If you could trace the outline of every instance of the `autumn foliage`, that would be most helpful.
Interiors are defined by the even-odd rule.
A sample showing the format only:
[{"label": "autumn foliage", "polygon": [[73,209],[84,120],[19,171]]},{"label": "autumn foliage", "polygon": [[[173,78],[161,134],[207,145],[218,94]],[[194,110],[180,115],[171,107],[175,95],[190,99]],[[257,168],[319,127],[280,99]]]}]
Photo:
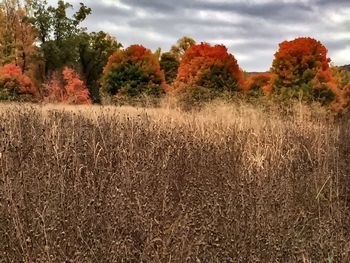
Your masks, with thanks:
[{"label": "autumn foliage", "polygon": [[177,78],[175,85],[180,87],[183,86],[200,86],[218,91],[228,90],[230,91],[239,89],[243,83],[243,75],[234,56],[228,53],[228,51],[226,47],[222,45],[218,45],[212,46],[206,43],[202,43],[197,45],[193,45],[187,49],[181,59],[180,65]]},{"label": "autumn foliage", "polygon": [[29,95],[34,97],[38,96],[38,91],[32,81],[28,76],[23,73],[20,67],[14,64],[7,64],[0,68],[0,99],[15,99],[22,95]]},{"label": "autumn foliage", "polygon": [[268,72],[264,73],[251,74],[245,84],[246,88],[250,91],[255,93],[267,95],[271,94],[272,90],[272,84],[274,80],[275,76],[275,75]]},{"label": "autumn foliage", "polygon": [[124,50],[117,50],[111,55],[105,68],[104,69],[102,79],[102,91],[106,94],[111,96],[118,95],[125,95],[131,97],[139,96],[143,94],[157,96],[163,94],[167,88],[163,71],[160,68],[159,62],[156,56],[148,49],[140,45],[133,45]]},{"label": "autumn foliage", "polygon": [[327,56],[327,49],[317,40],[310,38],[297,38],[297,39],[280,43],[278,52],[275,55],[271,71],[277,75],[277,79],[276,80],[279,85],[286,87],[292,87],[299,86],[303,84],[307,84],[315,78],[319,71],[325,71],[329,69],[329,64],[330,60]]},{"label": "autumn foliage", "polygon": [[54,74],[50,82],[45,87],[45,94],[46,92],[45,100],[46,102],[55,103],[80,104],[91,104],[92,102],[89,95],[89,91],[82,80],[80,78],[79,74],[71,68],[65,67],[62,72],[62,76],[58,75],[59,74]]}]

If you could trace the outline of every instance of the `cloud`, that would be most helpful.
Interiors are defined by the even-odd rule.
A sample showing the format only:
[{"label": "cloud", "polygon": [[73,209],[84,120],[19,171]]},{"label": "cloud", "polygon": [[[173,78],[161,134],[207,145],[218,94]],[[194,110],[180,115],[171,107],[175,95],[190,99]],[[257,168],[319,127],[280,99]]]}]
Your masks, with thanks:
[{"label": "cloud", "polygon": [[[200,42],[220,43],[225,44],[237,59],[243,69],[249,71],[264,71],[270,68],[274,54],[278,47],[279,42],[302,36],[308,36],[316,38],[323,42],[329,50],[329,54],[335,64],[350,64],[350,19],[348,15],[350,11],[350,0],[222,0],[103,0],[85,0],[85,4],[93,9],[93,13],[83,24],[91,31],[103,30],[113,35],[125,46],[136,43],[140,43],[154,50],[160,46],[164,52],[182,36],[189,36]],[[81,0],[70,0],[77,7]],[[50,0],[50,3],[57,2]]]}]

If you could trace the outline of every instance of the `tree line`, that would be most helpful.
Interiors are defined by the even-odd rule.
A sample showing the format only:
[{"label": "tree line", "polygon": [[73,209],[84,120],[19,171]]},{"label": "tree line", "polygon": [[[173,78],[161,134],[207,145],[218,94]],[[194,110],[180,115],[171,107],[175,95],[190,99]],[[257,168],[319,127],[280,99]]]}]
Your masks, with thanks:
[{"label": "tree line", "polygon": [[155,53],[139,44],[124,48],[118,40],[106,32],[90,32],[80,24],[94,11],[82,3],[76,11],[70,3],[59,0],[55,6],[49,5],[46,0],[2,0],[0,7],[0,100],[39,101],[76,104],[100,103],[102,98],[112,101],[121,98],[138,98],[144,96],[159,98],[166,95],[188,98],[194,102],[198,100],[205,101],[222,96],[277,96],[281,98],[296,98],[306,100],[318,101],[336,111],[341,111],[347,108],[350,94],[350,74],[340,68],[331,66],[326,47],[315,39],[304,37],[280,43],[269,72],[249,75],[240,68],[235,58],[224,45],[211,45],[207,43],[196,43],[191,37],[182,37],[167,53],[157,49]]}]

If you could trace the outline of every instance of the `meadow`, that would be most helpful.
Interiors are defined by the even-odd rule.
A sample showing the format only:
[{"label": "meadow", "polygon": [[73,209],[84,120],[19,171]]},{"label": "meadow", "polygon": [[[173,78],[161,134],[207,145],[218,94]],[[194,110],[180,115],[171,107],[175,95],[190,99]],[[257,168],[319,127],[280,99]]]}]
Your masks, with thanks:
[{"label": "meadow", "polygon": [[277,107],[259,107],[244,103],[228,104],[218,103],[195,112],[183,112],[173,107],[149,108],[98,106],[72,106],[0,104],[0,262],[226,262],[350,262],[350,168],[349,164],[350,148],[350,124],[348,116],[337,117],[320,108],[297,103],[287,110]]}]

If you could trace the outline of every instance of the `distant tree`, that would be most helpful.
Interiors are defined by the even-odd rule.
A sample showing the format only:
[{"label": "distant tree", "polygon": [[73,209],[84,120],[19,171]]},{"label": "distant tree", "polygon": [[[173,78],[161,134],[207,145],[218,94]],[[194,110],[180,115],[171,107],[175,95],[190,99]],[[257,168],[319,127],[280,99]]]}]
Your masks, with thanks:
[{"label": "distant tree", "polygon": [[79,47],[79,58],[80,70],[88,88],[90,92],[92,100],[95,102],[100,102],[99,89],[99,80],[103,71],[104,66],[106,65],[110,56],[117,50],[123,46],[114,38],[105,32],[101,31],[99,32],[95,32],[89,33],[83,32],[80,34]]},{"label": "distant tree", "polygon": [[200,86],[214,90],[219,92],[224,91],[236,91],[243,87],[243,74],[238,65],[236,60],[233,55],[229,54],[226,47],[222,45],[211,46],[205,43],[202,43],[197,45],[193,45],[187,49],[181,60],[175,85],[179,87],[184,86]]},{"label": "distant tree", "polygon": [[154,54],[157,58],[159,61],[161,56],[162,51],[160,47],[158,47],[154,53]]},{"label": "distant tree", "polygon": [[187,49],[191,47],[191,46],[196,44],[195,40],[194,40],[191,38],[186,36],[181,38],[177,41],[177,44],[172,46],[170,52],[171,53],[176,56],[177,59],[180,60],[181,56],[184,54]]},{"label": "distant tree", "polygon": [[140,45],[133,45],[124,50],[118,50],[112,55],[111,55],[105,68],[104,69],[102,80],[102,92],[108,95],[113,96],[118,94],[130,97],[136,97],[143,94],[155,96],[159,96],[165,92],[166,86],[164,74],[160,68],[159,62],[155,55],[149,50]]},{"label": "distant tree", "polygon": [[30,78],[27,75],[23,74],[22,70],[19,66],[12,64],[7,64],[0,68],[0,100],[19,100],[22,95],[28,96],[32,99],[36,99],[40,96],[37,89]]},{"label": "distant tree", "polygon": [[178,59],[174,54],[170,52],[166,52],[161,55],[160,62],[160,66],[161,68],[164,72],[166,80],[167,83],[170,84],[176,79],[179,66],[180,63]]}]

